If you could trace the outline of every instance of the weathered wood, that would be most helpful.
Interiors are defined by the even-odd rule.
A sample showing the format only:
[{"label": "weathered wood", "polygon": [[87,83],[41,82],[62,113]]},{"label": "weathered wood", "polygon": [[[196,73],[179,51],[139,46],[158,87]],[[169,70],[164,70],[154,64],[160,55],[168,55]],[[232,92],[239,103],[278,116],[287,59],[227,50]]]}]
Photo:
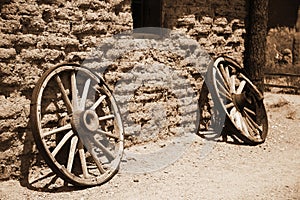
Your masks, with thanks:
[{"label": "weathered wood", "polygon": [[[294,89],[296,92],[296,94],[299,89],[300,91],[300,84],[299,82],[300,74],[286,73],[266,73],[265,76],[265,82],[266,80],[265,86],[268,87],[285,88],[290,89]],[[268,83],[267,79],[268,80],[277,79],[274,77],[281,77],[288,78],[296,81],[292,83],[294,84],[288,85],[289,81],[286,81],[287,84],[286,85],[274,84]]]},{"label": "weathered wood", "polygon": [[67,170],[71,173],[72,173],[72,169],[75,157],[76,149],[78,141],[78,137],[75,135],[71,140],[70,148],[69,153],[67,165]]},{"label": "weathered wood", "polygon": [[62,96],[63,100],[68,111],[68,114],[71,114],[73,111],[73,107],[71,103],[67,93],[62,82],[61,78],[57,75],[55,75],[55,78],[58,85],[60,89]]},{"label": "weathered wood", "polygon": [[270,87],[284,88],[291,89],[300,90],[300,87],[294,86],[281,85],[275,84],[265,84],[265,86]]},{"label": "weathered wood", "polygon": [[88,178],[89,173],[88,172],[86,160],[84,149],[84,147],[81,140],[79,140],[78,147],[79,155],[81,163],[82,173],[83,171],[83,176],[84,178]]},{"label": "weathered wood", "polygon": [[262,92],[264,91],[264,69],[266,62],[265,52],[266,50],[267,23],[268,21],[268,6],[269,0],[252,0],[248,2],[248,17],[246,21],[246,29],[245,52],[245,56],[244,65],[247,72],[250,78],[255,85],[257,85],[258,89]]},{"label": "weathered wood", "polygon": [[271,76],[276,76],[291,77],[300,77],[300,74],[286,73],[265,73],[265,76],[268,76],[266,77]]}]

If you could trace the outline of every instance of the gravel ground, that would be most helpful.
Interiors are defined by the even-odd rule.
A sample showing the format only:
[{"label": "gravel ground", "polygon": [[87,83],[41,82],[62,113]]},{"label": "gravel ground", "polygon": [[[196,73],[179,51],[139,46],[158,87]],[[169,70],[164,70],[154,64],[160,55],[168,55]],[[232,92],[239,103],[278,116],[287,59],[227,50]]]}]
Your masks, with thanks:
[{"label": "gravel ground", "polygon": [[160,170],[154,172],[137,174],[121,171],[108,182],[100,186],[82,189],[69,186],[54,187],[54,183],[45,184],[42,180],[35,180],[34,184],[31,182],[34,178],[30,180],[31,184],[25,185],[16,180],[12,180],[1,182],[0,189],[0,199],[121,199],[227,199],[300,199],[300,142],[299,138],[300,118],[300,96],[293,95],[265,93],[265,101],[269,118],[269,134],[265,143],[255,146],[249,146],[220,142],[216,142],[210,153],[203,157],[200,156],[205,142],[202,138],[196,136],[194,142],[186,151],[182,157],[172,164]]}]

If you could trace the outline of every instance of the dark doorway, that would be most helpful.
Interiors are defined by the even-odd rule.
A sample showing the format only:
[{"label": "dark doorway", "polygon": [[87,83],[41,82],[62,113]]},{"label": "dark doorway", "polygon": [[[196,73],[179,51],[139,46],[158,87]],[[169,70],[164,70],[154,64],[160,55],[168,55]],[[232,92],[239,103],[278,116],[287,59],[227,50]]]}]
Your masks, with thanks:
[{"label": "dark doorway", "polygon": [[133,28],[148,27],[161,27],[161,0],[132,0],[131,9],[132,7],[133,24]]},{"label": "dark doorway", "polygon": [[299,4],[300,6],[300,1],[298,0],[270,0],[269,3],[269,14],[268,12],[269,17],[268,24],[268,28],[281,27],[285,27],[294,28],[296,24],[298,12]]}]

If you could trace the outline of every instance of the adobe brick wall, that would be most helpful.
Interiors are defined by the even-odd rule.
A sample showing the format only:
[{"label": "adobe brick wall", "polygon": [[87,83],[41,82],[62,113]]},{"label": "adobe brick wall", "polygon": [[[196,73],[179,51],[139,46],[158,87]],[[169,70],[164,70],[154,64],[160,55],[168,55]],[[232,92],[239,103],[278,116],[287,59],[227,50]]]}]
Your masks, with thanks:
[{"label": "adobe brick wall", "polygon": [[163,17],[162,21],[163,26],[172,29],[176,29],[185,32],[190,36],[194,38],[213,56],[226,55],[232,57],[242,64],[244,49],[245,25],[245,19],[247,15],[247,8],[245,0],[234,0],[230,1],[220,0],[210,0],[206,1],[198,0],[166,0],[163,4]]},{"label": "adobe brick wall", "polygon": [[[0,3],[1,14],[0,21],[0,144],[0,179],[18,178],[26,172],[27,164],[34,164],[33,152],[36,152],[29,125],[29,110],[32,90],[42,73],[51,66],[64,61],[79,62],[83,60],[91,49],[99,44],[105,38],[123,31],[132,29],[133,25],[130,6],[130,0],[73,0],[69,1],[59,0],[5,0]],[[181,31],[194,38],[213,56],[225,54],[233,57],[242,63],[244,48],[245,25],[244,20],[246,16],[246,1],[234,0],[230,1],[222,0],[165,0],[162,7],[164,27]],[[141,124],[140,111],[138,107],[144,102],[148,102],[148,108],[156,100],[167,106],[168,119],[173,122],[166,125],[163,134],[173,134],[176,130],[176,124],[179,120],[175,117],[178,109],[169,102],[173,98],[171,93],[164,88],[141,87],[138,91],[131,108],[136,123]],[[174,62],[169,65],[175,68],[184,67],[188,64],[176,65],[179,58],[173,55],[159,55],[154,51],[150,53],[146,51],[131,58],[130,55],[120,60],[125,63],[124,67],[130,69],[134,59],[149,60],[147,55],[156,56],[163,62]],[[200,78],[190,70],[183,70],[182,74],[188,76],[197,92],[201,87]],[[125,70],[115,64],[115,73],[108,73],[106,77],[110,83],[115,83],[119,79],[113,79]],[[158,93],[162,91],[166,92],[168,96],[162,96]],[[159,137],[165,138],[160,132]],[[145,115],[147,119],[152,117]],[[29,159],[33,163],[28,163]]]}]

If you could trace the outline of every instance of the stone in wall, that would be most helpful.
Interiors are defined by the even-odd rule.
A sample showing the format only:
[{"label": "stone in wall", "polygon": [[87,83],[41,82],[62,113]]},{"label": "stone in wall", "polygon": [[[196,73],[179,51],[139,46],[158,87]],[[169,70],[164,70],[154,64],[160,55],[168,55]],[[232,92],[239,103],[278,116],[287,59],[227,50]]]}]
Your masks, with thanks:
[{"label": "stone in wall", "polygon": [[3,60],[7,60],[12,59],[16,57],[16,50],[13,48],[8,48],[10,49],[4,48],[0,48],[0,59]]}]

